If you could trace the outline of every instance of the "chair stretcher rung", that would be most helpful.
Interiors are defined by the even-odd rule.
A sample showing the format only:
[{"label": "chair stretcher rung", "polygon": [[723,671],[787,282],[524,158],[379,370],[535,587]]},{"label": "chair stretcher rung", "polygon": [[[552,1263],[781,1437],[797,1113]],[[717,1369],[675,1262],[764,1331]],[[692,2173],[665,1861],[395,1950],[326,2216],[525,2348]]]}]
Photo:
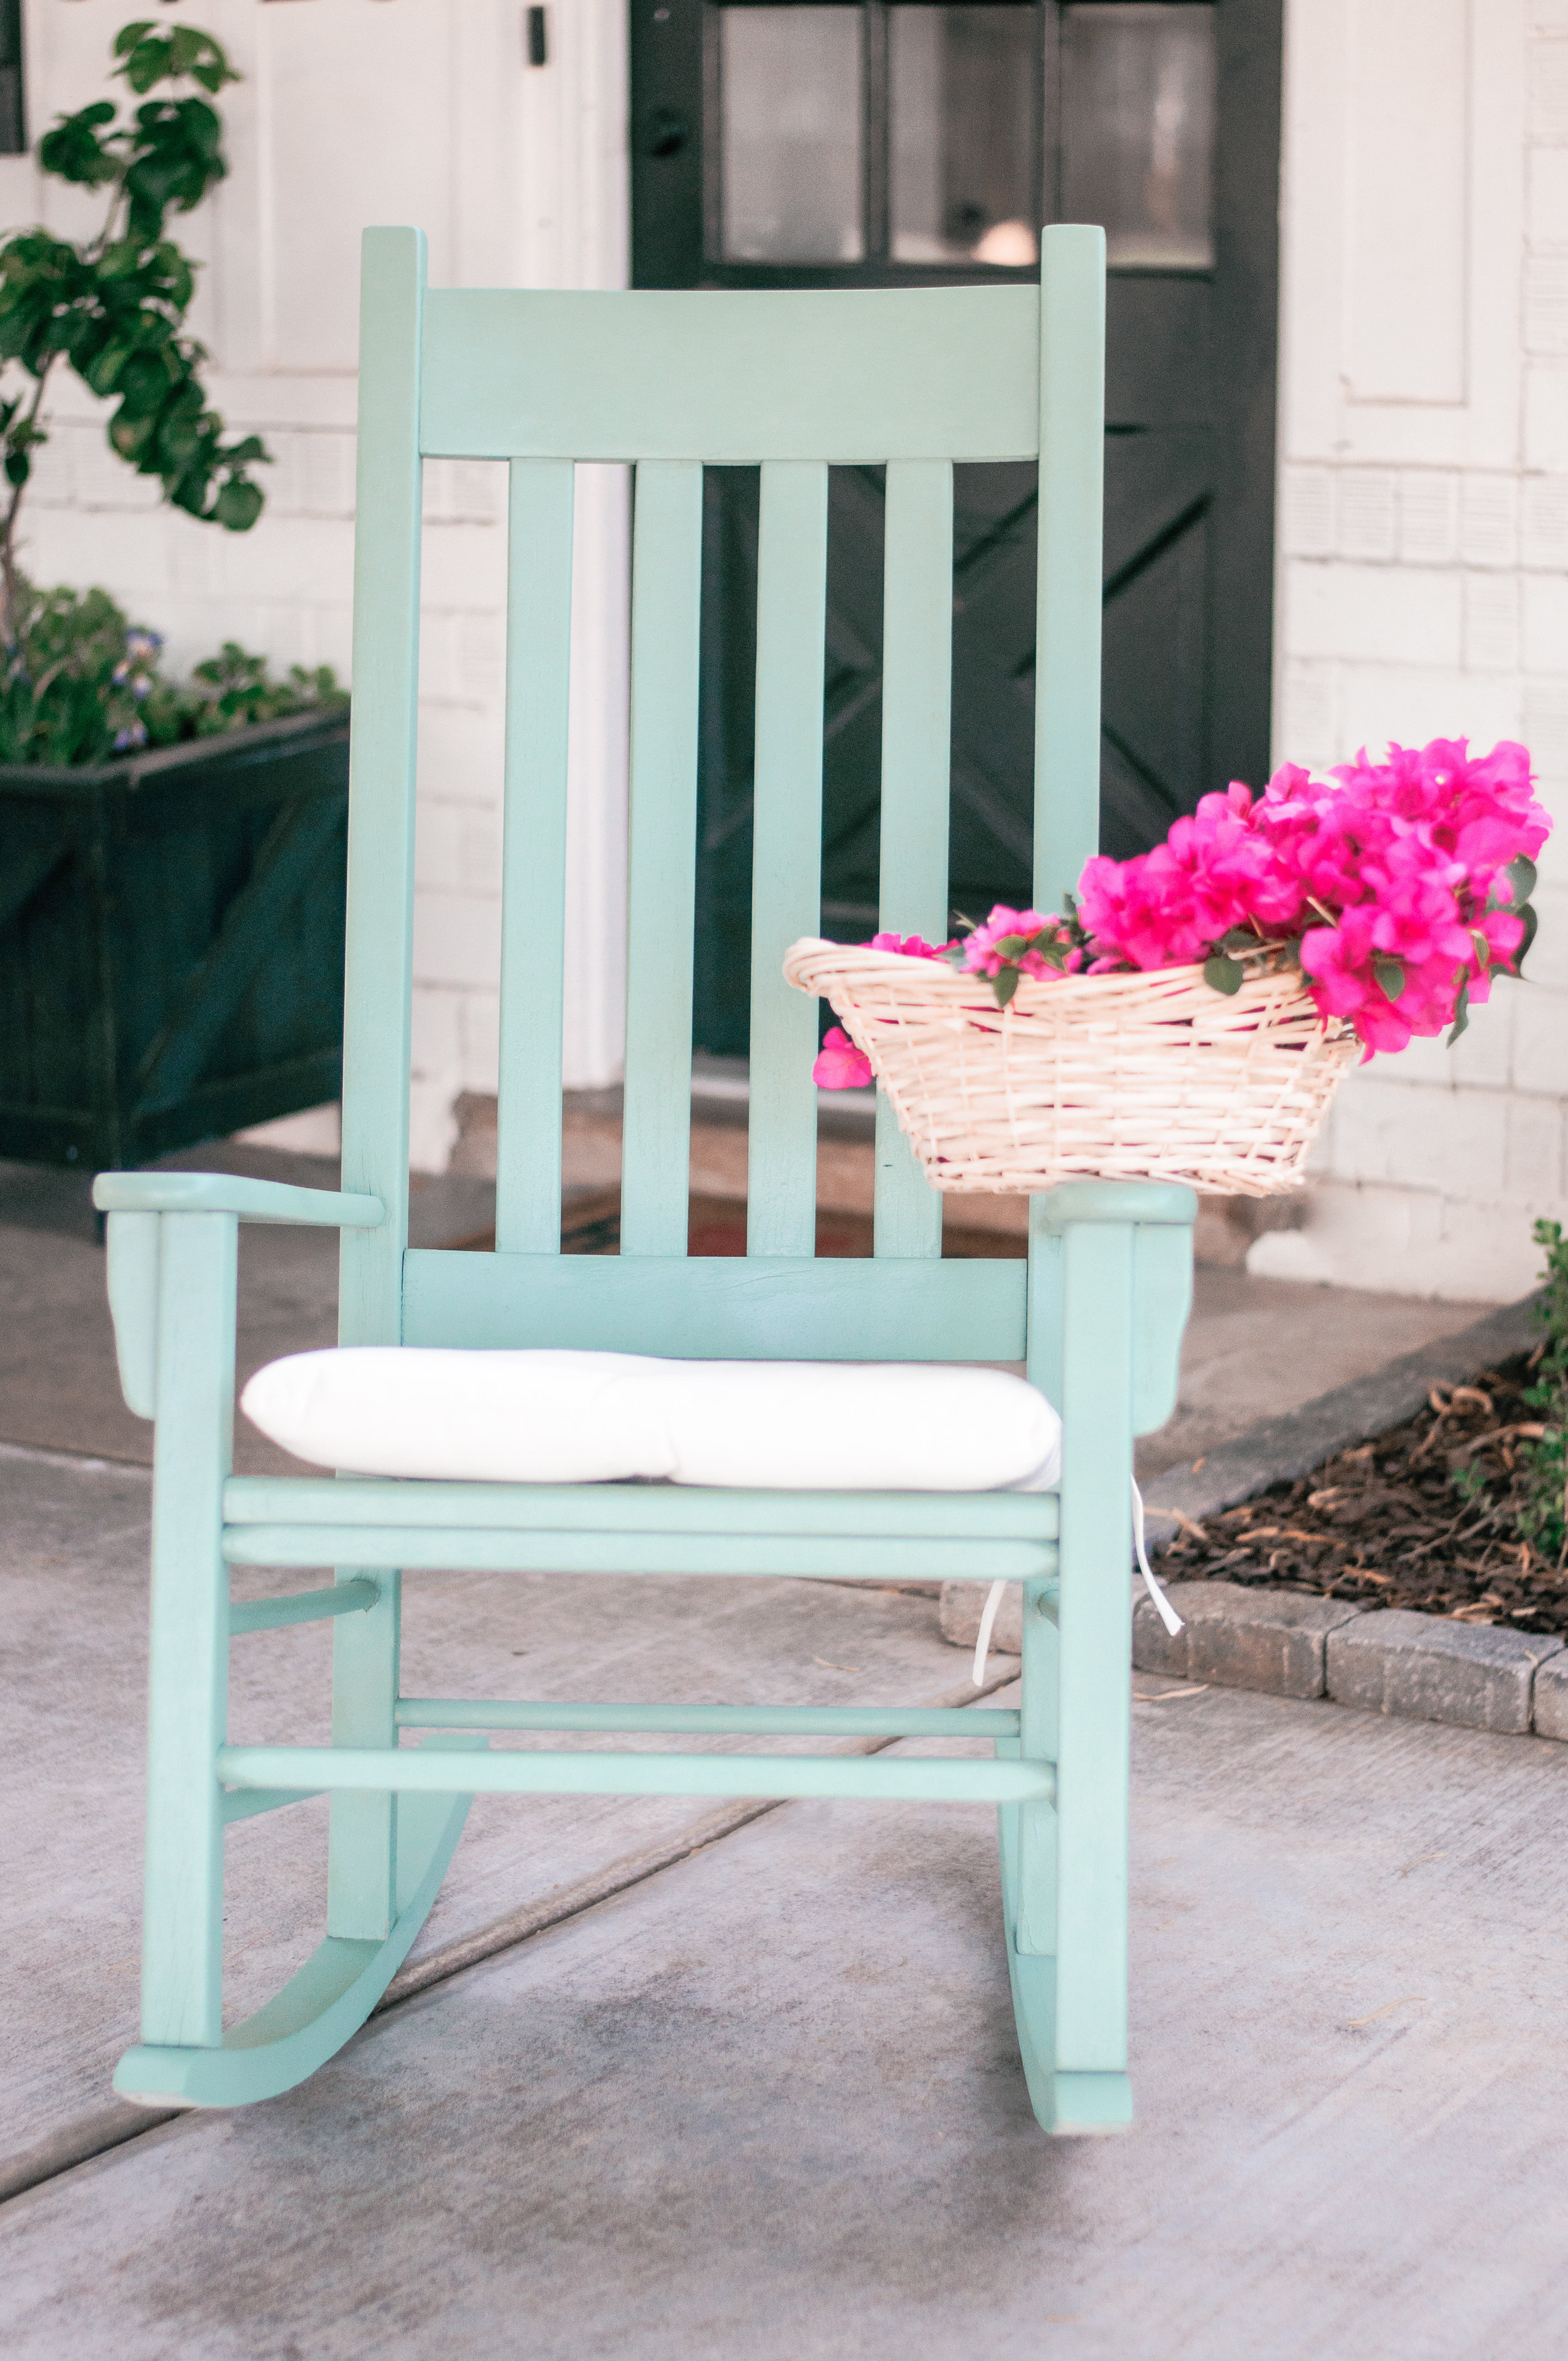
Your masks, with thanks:
[{"label": "chair stretcher rung", "polygon": [[1004,1803],[1055,1800],[1055,1769],[1037,1762],[877,1756],[780,1757],[710,1754],[511,1752],[477,1753],[428,1744],[418,1749],[227,1747],[216,1755],[217,1775],[225,1785],[367,1792],[479,1794],[636,1794]]},{"label": "chair stretcher rung", "polygon": [[730,1535],[417,1528],[387,1526],[260,1524],[226,1527],[222,1552],[228,1564],[285,1567],[337,1564],[373,1568],[625,1574],[687,1574],[886,1579],[1039,1580],[1057,1571],[1056,1543],[1012,1540],[960,1541],[829,1535]]},{"label": "chair stretcher rung", "polygon": [[253,1600],[230,1603],[229,1626],[231,1637],[260,1631],[270,1630],[368,1609],[381,1596],[380,1586],[372,1580],[356,1578],[328,1587]]},{"label": "chair stretcher rung", "polygon": [[276,1789],[236,1789],[225,1793],[222,1801],[222,1818],[225,1825],[306,1801],[323,1791],[319,1789],[294,1790]]},{"label": "chair stretcher rung", "polygon": [[231,1477],[225,1488],[225,1520],[228,1524],[389,1525],[407,1531],[425,1528],[740,1535],[872,1534],[891,1538],[1049,1541],[1058,1533],[1058,1499],[1055,1493],[806,1492],[625,1483],[567,1486],[422,1479]]},{"label": "chair stretcher rung", "polygon": [[961,1708],[766,1707],[577,1704],[409,1697],[398,1699],[395,1718],[400,1726],[418,1729],[584,1731],[621,1733],[910,1737],[955,1735],[994,1739],[1017,1737],[1021,1724],[1018,1711]]}]

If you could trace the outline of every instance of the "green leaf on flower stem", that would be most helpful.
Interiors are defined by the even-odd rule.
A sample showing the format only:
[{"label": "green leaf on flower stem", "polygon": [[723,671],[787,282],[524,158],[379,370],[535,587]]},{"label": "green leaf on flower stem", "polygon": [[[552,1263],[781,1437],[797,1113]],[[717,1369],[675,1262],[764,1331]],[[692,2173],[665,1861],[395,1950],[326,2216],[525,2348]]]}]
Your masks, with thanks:
[{"label": "green leaf on flower stem", "polygon": [[1243,925],[1231,928],[1223,939],[1219,948],[1226,951],[1233,951],[1255,946],[1258,939],[1251,928]]},{"label": "green leaf on flower stem", "polygon": [[1452,1047],[1468,1027],[1468,976],[1462,975],[1456,998],[1453,1025],[1446,1038],[1445,1046]]},{"label": "green leaf on flower stem", "polygon": [[1527,901],[1517,907],[1514,914],[1523,921],[1525,930],[1513,961],[1514,972],[1521,973],[1523,961],[1535,939],[1538,928],[1538,915],[1532,904]]},{"label": "green leaf on flower stem", "polygon": [[1203,980],[1213,989],[1228,996],[1238,993],[1245,973],[1241,965],[1222,950],[1213,951],[1203,965]]},{"label": "green leaf on flower stem", "polygon": [[1538,875],[1536,864],[1522,853],[1508,863],[1504,873],[1508,884],[1510,903],[1516,912],[1520,914],[1533,893]]},{"label": "green leaf on flower stem", "polygon": [[1014,933],[997,939],[993,945],[994,950],[1004,959],[1015,959],[1029,947],[1029,938]]},{"label": "green leaf on flower stem", "polygon": [[1386,997],[1392,1002],[1399,998],[1405,987],[1406,971],[1402,961],[1389,957],[1377,957],[1372,961],[1376,978]]},{"label": "green leaf on flower stem", "polygon": [[1018,969],[1004,967],[998,972],[992,980],[998,1006],[1005,1008],[1015,994],[1020,978]]}]

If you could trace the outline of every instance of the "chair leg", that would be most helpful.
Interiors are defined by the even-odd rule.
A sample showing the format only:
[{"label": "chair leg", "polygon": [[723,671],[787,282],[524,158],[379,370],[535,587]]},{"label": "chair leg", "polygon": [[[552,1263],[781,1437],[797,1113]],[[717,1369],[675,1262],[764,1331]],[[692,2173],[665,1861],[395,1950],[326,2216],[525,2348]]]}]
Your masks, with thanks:
[{"label": "chair leg", "polygon": [[204,1213],[161,1217],[153,1510],[147,1840],[143,1946],[142,2024],[145,2043],[212,2048],[222,2040],[223,1819],[214,1757],[227,1732],[228,1578],[221,1554],[222,1494],[231,1458],[237,1224],[232,1215]]},{"label": "chair leg", "polygon": [[1097,1222],[1071,1225],[1064,1235],[1062,1380],[1064,1433],[1058,1603],[1060,1653],[1058,1795],[1058,1835],[1057,2031],[1054,2130],[1108,2130],[1131,2121],[1132,2103],[1126,2070],[1128,1806],[1129,1803],[1134,1228],[1131,1224]]},{"label": "chair leg", "polygon": [[[1004,1923],[1016,2024],[1026,2083],[1037,2119],[1049,2130],[1055,2124],[1056,1998],[1058,1869],[1057,1818],[1052,1805],[1038,1803],[1002,1807],[999,1812]],[[998,1742],[998,1753],[1056,1762],[1059,1653],[1054,1599],[1045,1584],[1028,1584],[1024,1591],[1021,1730],[1019,1739]]]},{"label": "chair leg", "polygon": [[[327,1924],[329,1936],[378,1942],[389,1937],[399,1915],[398,1844],[398,1798],[389,1794],[334,1793],[330,1804]],[[400,1683],[400,1576],[383,1572],[367,1576],[380,1585],[380,1600],[367,1611],[336,1618],[334,1624],[332,1732],[334,1745],[376,1748],[393,1747],[400,1741],[395,1709]],[[359,1569],[338,1568],[337,1582],[357,1578]]]},{"label": "chair leg", "polygon": [[1022,1755],[1057,1763],[1056,1807],[1022,1806],[1003,1833],[1003,1887],[1009,1891],[1009,1963],[1030,2098],[1040,2123],[1054,2133],[1113,2129],[1132,2120],[1126,2065],[1127,1835],[1130,1734],[1131,1483],[1135,1225],[1105,1205],[1080,1218],[1058,1219],[1048,1198],[1035,1199],[1031,1213],[1030,1373],[1060,1409],[1064,1425],[1058,1596],[1054,1617],[1025,1601]]}]

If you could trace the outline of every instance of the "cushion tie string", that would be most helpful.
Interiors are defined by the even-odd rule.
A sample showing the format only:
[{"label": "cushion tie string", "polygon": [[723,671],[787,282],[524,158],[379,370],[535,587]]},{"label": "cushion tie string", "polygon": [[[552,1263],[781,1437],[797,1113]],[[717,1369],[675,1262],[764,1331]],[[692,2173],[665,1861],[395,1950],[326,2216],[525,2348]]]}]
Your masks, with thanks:
[{"label": "cushion tie string", "polygon": [[[1146,1588],[1168,1633],[1173,1636],[1183,1629],[1183,1623],[1154,1574],[1146,1555],[1144,1501],[1135,1479],[1132,1482],[1134,1542],[1137,1565]],[[982,1612],[975,1649],[972,1679],[976,1688],[983,1685],[987,1658],[1006,1582],[1000,1580],[991,1585]]]}]

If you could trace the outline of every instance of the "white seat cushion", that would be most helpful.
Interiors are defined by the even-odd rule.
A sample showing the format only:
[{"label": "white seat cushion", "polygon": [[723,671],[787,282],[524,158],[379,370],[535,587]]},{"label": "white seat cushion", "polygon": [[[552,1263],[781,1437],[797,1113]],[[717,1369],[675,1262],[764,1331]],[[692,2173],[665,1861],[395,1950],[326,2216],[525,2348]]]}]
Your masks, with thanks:
[{"label": "white seat cushion", "polygon": [[346,1472],[390,1477],[555,1483],[643,1478],[729,1488],[948,1491],[1049,1488],[1059,1476],[1060,1420],[1037,1389],[1004,1371],[962,1366],[686,1361],[595,1351],[348,1347],[293,1355],[267,1365],[246,1386],[240,1406],[257,1428],[300,1459]]}]

